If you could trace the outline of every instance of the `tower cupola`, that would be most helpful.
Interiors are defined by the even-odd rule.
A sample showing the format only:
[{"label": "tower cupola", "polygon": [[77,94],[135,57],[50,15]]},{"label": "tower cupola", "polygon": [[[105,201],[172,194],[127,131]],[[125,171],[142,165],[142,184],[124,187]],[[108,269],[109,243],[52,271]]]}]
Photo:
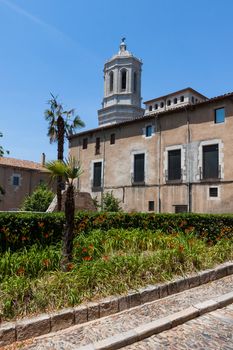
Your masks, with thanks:
[{"label": "tower cupola", "polygon": [[102,108],[98,112],[99,125],[115,123],[132,119],[143,115],[144,111],[141,107],[141,71],[142,61],[135,57],[127,49],[124,37],[122,39],[118,53],[105,63],[104,68],[104,96],[102,104]]}]

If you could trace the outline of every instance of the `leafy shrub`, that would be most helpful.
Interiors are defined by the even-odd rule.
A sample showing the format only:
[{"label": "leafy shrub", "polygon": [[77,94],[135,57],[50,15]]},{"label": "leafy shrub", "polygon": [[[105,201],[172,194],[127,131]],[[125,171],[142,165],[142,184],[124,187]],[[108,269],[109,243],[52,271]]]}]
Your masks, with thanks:
[{"label": "leafy shrub", "polygon": [[120,203],[121,201],[114,197],[113,193],[111,192],[107,192],[103,194],[103,211],[110,212],[119,212],[121,210]]},{"label": "leafy shrub", "polygon": [[[87,213],[79,212],[75,218],[75,235],[82,233],[86,235],[95,228],[104,231],[114,228],[130,229],[135,228],[154,231],[160,230],[168,234],[173,234],[177,232],[182,232],[186,234],[192,231],[198,237],[205,239],[214,243],[223,237],[231,238],[233,235],[233,215],[189,214],[168,214],[134,213],[126,213],[122,212],[114,213],[109,212],[93,213]],[[14,250],[37,243],[41,244],[44,246],[52,243],[56,243],[61,240],[64,221],[64,214],[60,213],[19,213],[0,213],[0,249],[5,250],[9,248]]]},{"label": "leafy shrub", "polygon": [[29,211],[44,212],[47,210],[54,197],[54,193],[50,190],[48,188],[46,184],[41,184],[35,189],[31,195],[26,197],[22,205],[21,210],[25,211]]}]

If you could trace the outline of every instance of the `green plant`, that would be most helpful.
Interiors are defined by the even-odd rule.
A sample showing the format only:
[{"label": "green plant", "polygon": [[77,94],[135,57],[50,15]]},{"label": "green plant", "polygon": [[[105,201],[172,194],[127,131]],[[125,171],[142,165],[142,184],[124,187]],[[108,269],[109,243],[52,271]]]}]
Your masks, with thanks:
[{"label": "green plant", "polygon": [[31,195],[26,197],[21,207],[21,210],[26,211],[30,211],[45,212],[48,208],[54,197],[54,193],[50,190],[49,189],[46,184],[41,184],[35,189]]},{"label": "green plant", "polygon": [[50,162],[46,164],[47,169],[49,170],[53,178],[57,178],[61,177],[65,179],[67,186],[66,190],[65,207],[65,226],[63,234],[63,241],[62,254],[61,267],[63,271],[67,271],[67,265],[71,262],[72,258],[73,243],[74,235],[74,227],[75,221],[74,217],[75,211],[74,188],[74,180],[80,177],[82,172],[80,164],[76,160],[76,159],[70,156],[65,162],[59,161],[60,160]]},{"label": "green plant", "polygon": [[[64,145],[65,141],[77,128],[86,126],[77,114],[75,117],[75,109],[68,110],[64,110],[64,106],[56,99],[58,98],[51,94],[51,99],[48,101],[49,107],[44,113],[46,121],[49,123],[47,136],[49,137],[51,143],[57,142],[57,160],[63,161],[64,151]],[[62,195],[61,196],[62,184],[62,177],[58,175],[57,180],[57,203],[58,211],[61,211]],[[71,117],[73,119],[71,122]]]},{"label": "green plant", "polygon": [[113,193],[111,192],[107,192],[103,194],[102,203],[102,210],[108,212],[117,212],[121,211],[120,203],[121,201],[114,197]]}]

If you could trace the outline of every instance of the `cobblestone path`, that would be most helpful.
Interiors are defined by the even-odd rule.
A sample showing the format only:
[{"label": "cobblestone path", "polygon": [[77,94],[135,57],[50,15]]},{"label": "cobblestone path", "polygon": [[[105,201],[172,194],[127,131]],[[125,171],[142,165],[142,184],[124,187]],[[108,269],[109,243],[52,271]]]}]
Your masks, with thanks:
[{"label": "cobblestone path", "polygon": [[[132,309],[110,316],[106,317],[84,324],[71,327],[65,330],[54,333],[34,339],[32,344],[22,347],[26,350],[61,350],[66,349],[68,350],[77,349],[81,346],[130,330],[140,325],[169,315],[187,308],[192,305],[229,292],[233,291],[233,275],[221,279],[159,300],[136,307]],[[156,349],[156,342],[164,342],[161,344],[165,344],[173,337],[172,333],[184,338],[189,331],[192,336],[185,347],[179,347],[178,349],[183,349],[194,348],[189,346],[194,340],[198,341],[198,335],[192,334],[192,324],[196,325],[196,332],[201,332],[202,323],[204,328],[202,336],[208,338],[208,329],[211,334],[215,333],[219,326],[216,322],[220,322],[224,323],[224,327],[233,330],[233,325],[222,321],[216,321],[216,317],[212,315],[205,316],[201,318],[200,329],[198,326],[200,318],[190,322],[187,325],[187,329],[183,330],[182,326],[173,330],[164,332],[154,340],[153,336],[147,340],[153,345],[147,345],[146,341],[137,344],[138,348],[133,345],[127,349]],[[232,308],[226,308],[228,313],[232,312]],[[168,349],[176,349],[176,345],[173,347],[168,347]],[[179,346],[182,341],[177,339]],[[217,325],[212,327],[212,321]],[[168,334],[166,341],[164,334]],[[177,329],[181,330],[178,334]],[[220,349],[219,347],[214,349]],[[231,349],[226,347],[225,349]]]},{"label": "cobblestone path", "polygon": [[156,335],[134,344],[121,349],[128,350],[186,350],[190,349],[195,350],[233,350],[233,303],[231,305],[225,308],[217,310],[195,319],[187,322],[184,324],[170,330],[162,332],[161,334]]}]

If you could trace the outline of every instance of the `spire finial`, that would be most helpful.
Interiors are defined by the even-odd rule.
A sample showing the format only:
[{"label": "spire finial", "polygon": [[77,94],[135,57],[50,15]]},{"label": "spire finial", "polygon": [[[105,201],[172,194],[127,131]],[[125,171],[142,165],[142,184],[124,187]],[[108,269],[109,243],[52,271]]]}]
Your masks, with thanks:
[{"label": "spire finial", "polygon": [[126,38],[124,37],[122,37],[120,46],[120,50],[121,52],[126,50],[126,46],[125,42]]}]

